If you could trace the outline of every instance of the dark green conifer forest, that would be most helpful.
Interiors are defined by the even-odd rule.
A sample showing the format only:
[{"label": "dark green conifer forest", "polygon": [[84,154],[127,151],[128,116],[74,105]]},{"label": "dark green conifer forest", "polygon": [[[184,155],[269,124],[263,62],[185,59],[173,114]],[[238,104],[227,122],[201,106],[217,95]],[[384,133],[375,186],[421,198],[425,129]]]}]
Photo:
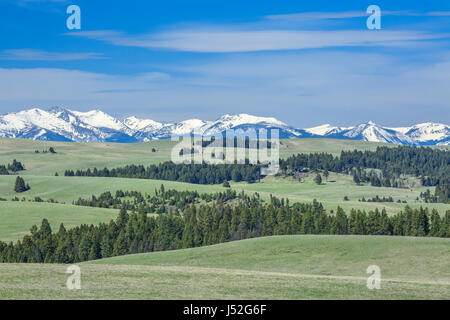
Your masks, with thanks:
[{"label": "dark green conifer forest", "polygon": [[[377,210],[367,212],[353,209],[347,213],[340,208],[333,212],[326,212],[321,204],[315,200],[311,203],[291,203],[286,199],[271,198],[268,203],[261,201],[258,194],[251,196],[229,190],[225,193],[205,194],[167,190],[162,186],[154,197],[143,197],[145,201],[138,202],[130,214],[123,206],[116,220],[96,225],[83,225],[67,230],[62,223],[55,233],[45,218],[40,227],[34,226],[29,230],[31,234],[23,237],[22,241],[6,243],[0,241],[0,262],[72,263],[128,254],[196,247],[250,238],[277,235],[312,234],[361,235],[377,235],[435,237],[450,237],[450,210],[442,218],[436,210],[429,212],[428,208],[412,209],[406,206],[402,212],[389,217],[385,210]],[[105,201],[111,206],[124,204],[115,201],[123,196],[141,198],[139,193],[117,191],[116,198],[108,195],[93,199],[84,206]],[[155,198],[168,211],[154,216],[148,216],[146,205],[155,202]]]}]

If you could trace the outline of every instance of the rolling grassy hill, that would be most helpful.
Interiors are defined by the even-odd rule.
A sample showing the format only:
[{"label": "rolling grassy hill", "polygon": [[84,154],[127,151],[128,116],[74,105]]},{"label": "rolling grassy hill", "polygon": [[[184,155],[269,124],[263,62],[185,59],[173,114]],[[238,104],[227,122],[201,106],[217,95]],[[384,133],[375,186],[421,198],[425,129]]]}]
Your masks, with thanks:
[{"label": "rolling grassy hill", "polygon": [[[379,187],[373,187],[368,184],[358,186],[353,181],[351,176],[340,174],[330,173],[327,182],[324,178],[322,185],[317,185],[313,180],[315,175],[311,174],[301,183],[294,179],[289,177],[287,178],[268,176],[259,183],[250,184],[244,183],[236,183],[230,182],[233,189],[239,190],[243,190],[248,193],[257,192],[265,199],[269,199],[270,194],[280,197],[288,198],[292,201],[305,202],[309,202],[313,199],[316,199],[323,204],[326,209],[331,210],[335,210],[339,206],[348,212],[352,208],[370,210],[385,208],[389,214],[396,213],[404,209],[406,203],[397,203],[396,200],[405,200],[410,207],[415,208],[422,206],[436,209],[443,215],[445,211],[450,209],[450,205],[441,203],[425,203],[420,200],[416,200],[420,193],[426,191],[427,187],[407,189]],[[363,197],[366,199],[377,196],[382,197],[393,197],[394,202],[385,202],[381,203],[371,202],[363,202],[357,201]],[[343,200],[346,195],[350,201]],[[429,188],[433,193],[434,188]]]},{"label": "rolling grassy hill", "polygon": [[[14,139],[0,138],[0,164],[8,163],[15,159],[25,164],[26,170],[22,175],[52,176],[57,172],[62,175],[65,170],[71,168],[82,169],[86,169],[90,167],[114,167],[123,166],[127,164],[156,164],[165,161],[170,160],[170,151],[175,142],[168,140],[157,141],[144,143],[121,144],[117,143],[80,143],[26,140],[22,139]],[[48,151],[49,147],[54,147],[57,153],[56,154],[42,153],[43,149]],[[152,148],[156,148],[158,152],[152,152]],[[34,153],[38,149],[41,153]]]},{"label": "rolling grassy hill", "polygon": [[[255,299],[450,299],[449,258],[450,239],[361,236],[283,236],[247,240],[191,249],[124,256],[82,263],[82,290],[70,291],[65,288],[67,265],[47,264],[0,264],[0,299]],[[64,203],[44,203],[0,201],[0,240],[15,240],[27,233],[33,224],[38,224],[46,217],[55,231],[62,221],[67,227],[108,221],[116,217],[117,210],[75,206],[70,203],[80,197],[86,198],[106,191],[133,190],[151,194],[162,185],[179,190],[196,190],[207,193],[226,190],[220,185],[197,185],[170,181],[91,177],[63,177],[65,169],[109,168],[131,164],[152,164],[168,160],[174,142],[166,141],[132,144],[94,143],[63,143],[10,139],[0,139],[0,165],[16,159],[24,163],[27,169],[19,174],[31,185],[31,190],[17,195],[12,191],[16,176],[0,176],[0,197],[10,200],[14,197],[54,199]],[[406,200],[411,207],[425,206],[438,209],[441,214],[450,209],[450,205],[415,202],[416,197],[427,188],[402,189],[356,186],[349,176],[331,173],[324,185],[316,185],[310,175],[301,183],[291,178],[268,177],[255,184],[231,183],[232,189],[243,190],[248,193],[257,192],[266,200],[272,194],[278,197],[287,197],[292,201],[311,201],[315,198],[323,203],[327,209],[334,209],[339,205],[346,210],[354,207],[368,210],[385,207],[389,213],[399,212],[406,204],[357,202],[360,197],[391,196],[396,200]],[[323,139],[282,140],[280,155],[284,157],[301,152],[330,152],[336,155],[344,149],[374,150],[378,144],[365,142]],[[382,272],[382,286],[380,290],[368,290],[366,286],[366,268],[373,264],[379,265]],[[58,154],[34,153],[34,150],[43,150],[54,146]],[[344,196],[348,196],[351,201],[343,201]]]},{"label": "rolling grassy hill", "polygon": [[[58,142],[0,138],[0,164],[10,163],[14,158],[25,164],[27,171],[22,174],[27,175],[52,176],[57,172],[63,173],[65,169],[85,169],[95,167],[100,168],[107,167],[111,168],[131,164],[157,164],[161,162],[170,160],[171,149],[176,143],[169,140],[164,140],[141,143],[122,144],[118,143],[88,143]],[[328,152],[338,156],[342,150],[375,150],[377,146],[386,144],[361,141],[326,139],[290,139],[281,141],[280,156],[284,158],[302,152],[306,153],[313,152]],[[47,150],[53,146],[58,154],[42,153],[42,150]],[[152,152],[152,148],[156,148],[157,152]],[[41,151],[38,155],[35,150]]]},{"label": "rolling grassy hill", "polygon": [[[442,258],[450,255],[450,239],[371,236],[309,236],[282,236],[252,239],[199,248],[115,257],[81,264],[82,290],[68,291],[65,286],[67,277],[65,265],[0,264],[0,298],[7,299],[175,299],[450,299],[450,260]],[[366,270],[369,265],[378,265],[381,269],[381,290],[369,290],[366,286]]]},{"label": "rolling grassy hill", "polygon": [[[361,202],[357,201],[363,197],[367,199],[377,196],[382,197],[392,196],[394,200],[406,200],[408,205],[413,208],[424,206],[437,209],[441,214],[450,209],[450,205],[439,203],[426,203],[416,200],[420,193],[426,191],[427,187],[407,189],[375,187],[369,185],[359,186],[355,185],[350,176],[339,174],[330,173],[328,181],[324,181],[322,185],[315,184],[313,180],[314,175],[310,175],[301,183],[294,179],[268,176],[259,183],[248,184],[244,182],[238,183],[230,182],[232,189],[249,193],[258,192],[265,199],[269,199],[271,194],[280,198],[287,197],[292,201],[309,202],[315,199],[323,203],[325,208],[335,210],[339,205],[346,210],[353,208],[369,210],[376,208],[385,208],[390,213],[396,213],[403,209],[406,204],[393,202],[377,203]],[[80,197],[85,198],[107,191],[114,192],[119,189],[126,190],[134,190],[150,194],[154,193],[155,188],[159,188],[163,183],[166,188],[181,190],[196,190],[202,193],[222,192],[226,189],[220,185],[202,185],[171,181],[123,178],[44,176],[24,176],[25,181],[31,185],[31,190],[18,194],[14,193],[13,188],[16,177],[12,176],[0,176],[0,197],[10,200],[16,196],[20,198],[33,199],[38,196],[44,199],[53,199],[69,204]],[[350,201],[343,200],[346,195]],[[433,192],[434,188],[428,188]]]},{"label": "rolling grassy hill", "polygon": [[60,224],[64,223],[66,229],[78,226],[82,224],[93,224],[97,225],[101,222],[108,222],[112,219],[116,219],[118,210],[101,208],[85,207],[70,205],[47,203],[25,202],[0,201],[0,241],[15,241],[23,238],[24,235],[29,234],[30,226],[35,225],[40,226],[43,218],[46,218],[49,222],[53,231],[57,232]]},{"label": "rolling grassy hill", "polygon": [[[64,222],[70,226],[83,223],[95,223],[107,221],[116,215],[116,211],[94,210],[94,208],[75,207],[70,204],[79,197],[86,198],[107,191],[114,192],[119,189],[126,190],[134,190],[150,194],[163,183],[166,188],[181,190],[196,190],[207,193],[226,190],[220,185],[199,185],[169,181],[119,178],[84,177],[63,177],[65,169],[84,169],[96,167],[100,168],[107,167],[111,168],[128,164],[156,164],[170,159],[170,151],[175,142],[167,140],[129,144],[52,142],[1,138],[0,143],[0,164],[10,163],[14,159],[23,162],[27,170],[19,173],[31,187],[29,191],[19,194],[14,194],[13,187],[16,176],[0,176],[0,198],[10,200],[16,196],[30,200],[37,196],[45,200],[52,198],[65,204],[44,204],[24,202],[0,202],[0,216],[4,225],[0,228],[0,240],[14,240],[22,237],[33,224],[39,224],[42,218],[48,218],[53,228],[57,228],[60,222]],[[450,209],[448,204],[428,204],[415,200],[425,188],[402,189],[373,187],[368,185],[362,186],[355,185],[350,176],[331,173],[328,179],[321,185],[315,185],[312,174],[301,183],[291,178],[267,177],[260,183],[249,184],[231,182],[231,188],[249,193],[257,192],[265,199],[269,199],[271,194],[280,198],[287,197],[292,201],[308,202],[316,199],[324,204],[325,209],[334,210],[339,206],[348,211],[352,208],[370,210],[376,208],[385,208],[390,213],[397,213],[406,205],[402,203],[377,203],[359,202],[358,199],[375,197],[392,196],[395,200],[406,200],[412,208],[423,206],[437,209],[441,214]],[[280,152],[281,158],[302,152],[328,152],[338,155],[341,150],[372,150],[383,144],[360,141],[321,139],[290,139],[281,141]],[[57,154],[41,153],[52,146],[56,149]],[[351,201],[344,201],[344,196],[348,196]],[[59,176],[54,176],[55,172],[59,172]],[[151,152],[154,147],[158,152]],[[35,154],[35,150],[42,151]]]}]

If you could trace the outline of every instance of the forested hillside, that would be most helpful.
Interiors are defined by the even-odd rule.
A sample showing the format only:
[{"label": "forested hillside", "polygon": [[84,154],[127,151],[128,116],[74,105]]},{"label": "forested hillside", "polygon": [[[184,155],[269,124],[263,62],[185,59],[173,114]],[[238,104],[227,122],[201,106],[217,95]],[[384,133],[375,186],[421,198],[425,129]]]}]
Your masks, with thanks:
[{"label": "forested hillside", "polygon": [[[427,208],[413,209],[407,207],[397,215],[388,216],[385,210],[376,210],[368,212],[353,209],[347,214],[339,207],[336,212],[326,212],[321,204],[314,200],[312,203],[290,203],[288,199],[280,199],[272,197],[269,203],[262,202],[258,195],[248,196],[243,193],[239,195],[229,192],[220,194],[200,195],[194,192],[188,193],[180,193],[174,190],[166,190],[162,187],[157,193],[160,203],[166,203],[171,200],[180,207],[185,208],[180,216],[176,210],[153,217],[148,217],[144,206],[139,206],[138,210],[130,214],[123,207],[116,220],[94,226],[83,225],[67,230],[62,223],[57,233],[53,233],[47,220],[43,219],[41,227],[32,226],[30,235],[24,236],[23,240],[16,243],[8,243],[0,242],[0,262],[26,262],[71,263],[127,254],[195,247],[237,240],[264,236],[297,234],[380,235],[417,236],[450,237],[450,210],[441,219],[438,211],[429,212]],[[234,204],[228,201],[239,198]],[[207,201],[201,205],[200,200]]]},{"label": "forested hillside", "polygon": [[[438,202],[449,203],[450,165],[450,151],[425,147],[399,146],[397,147],[379,147],[374,151],[342,151],[339,157],[328,153],[301,153],[280,160],[280,174],[287,175],[293,175],[297,173],[321,170],[326,173],[330,171],[338,173],[351,174],[356,184],[367,182],[376,187],[388,187],[409,188],[407,176],[413,176],[420,180],[422,186],[436,186],[435,196]],[[120,177],[146,179],[156,179],[185,182],[199,184],[218,184],[228,181],[254,183],[262,178],[260,171],[262,165],[242,164],[175,164],[169,160],[161,164],[148,166],[138,165],[128,165],[124,167],[110,169],[106,168],[100,169],[96,168],[84,170],[65,170],[64,176],[110,177]]]},{"label": "forested hillside", "polygon": [[119,168],[107,169],[109,168],[99,169],[96,168],[84,170],[66,170],[63,175],[68,176],[106,177],[138,178],[139,179],[154,179],[184,182],[198,184],[218,184],[232,180],[236,182],[245,181],[251,183],[260,179],[260,166],[248,164],[246,165],[238,164],[210,165],[205,163],[201,164],[176,164],[170,161],[167,161],[158,165],[152,165],[145,167],[142,165],[129,165]]}]

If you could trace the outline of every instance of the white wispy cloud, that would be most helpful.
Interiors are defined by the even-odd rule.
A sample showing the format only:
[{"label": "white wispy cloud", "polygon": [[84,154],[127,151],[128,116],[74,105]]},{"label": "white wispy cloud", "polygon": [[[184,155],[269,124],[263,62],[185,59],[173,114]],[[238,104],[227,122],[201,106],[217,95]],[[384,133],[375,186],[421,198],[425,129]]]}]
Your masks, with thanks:
[{"label": "white wispy cloud", "polygon": [[21,6],[25,6],[31,4],[36,4],[40,5],[47,4],[60,4],[69,3],[69,0],[13,0],[15,1],[9,0],[5,0],[8,2],[14,3]]},{"label": "white wispy cloud", "polygon": [[430,12],[427,14],[428,16],[445,17],[450,16],[450,11],[433,11],[435,12]]},{"label": "white wispy cloud", "polygon": [[367,16],[367,13],[364,11],[348,11],[344,12],[306,12],[287,14],[269,15],[265,16],[265,19],[274,20],[291,20],[316,19],[343,19],[361,17]]},{"label": "white wispy cloud", "polygon": [[130,75],[112,75],[72,70],[43,68],[37,69],[14,69],[0,68],[0,110],[13,111],[20,107],[63,105],[77,109],[100,108],[113,113],[145,113],[158,121],[175,121],[193,117],[212,119],[221,114],[242,112],[274,116],[285,122],[302,127],[316,125],[332,119],[343,126],[366,120],[381,121],[387,125],[399,125],[423,121],[442,121],[442,115],[447,113],[450,94],[448,87],[450,79],[450,52],[427,64],[412,65],[400,57],[394,57],[384,54],[331,51],[316,52],[291,52],[251,53],[236,55],[228,55],[190,63],[184,61],[170,67],[158,65],[163,72],[153,72]]},{"label": "white wispy cloud", "polygon": [[99,59],[104,59],[104,56],[101,54],[92,52],[78,53],[72,53],[52,52],[40,50],[30,49],[11,49],[0,52],[0,60],[10,60],[33,61],[67,61],[76,60]]},{"label": "white wispy cloud", "polygon": [[74,33],[68,33],[67,35],[104,41],[113,45],[193,52],[241,52],[287,50],[296,50],[333,47],[364,46],[374,45],[385,46],[393,45],[398,42],[437,39],[450,36],[446,34],[435,34],[417,31],[392,31],[382,30],[378,31],[362,30],[316,31],[276,30],[259,30],[249,31],[227,30],[200,30],[173,31],[169,32],[134,36],[114,31],[85,31]]},{"label": "white wispy cloud", "polygon": [[[366,11],[360,10],[362,11],[352,11],[330,12],[305,12],[285,14],[269,15],[265,16],[265,19],[272,20],[286,20],[291,21],[306,20],[339,19],[345,19],[363,17],[367,17],[368,15]],[[381,9],[381,14],[391,16],[450,16],[450,11],[446,11],[424,12],[424,13],[407,10],[400,10],[396,11],[384,10]]]},{"label": "white wispy cloud", "polygon": [[4,2],[14,5],[18,6],[24,9],[29,10],[40,12],[49,12],[56,13],[60,14],[65,13],[66,7],[72,2],[69,0],[1,0]]}]

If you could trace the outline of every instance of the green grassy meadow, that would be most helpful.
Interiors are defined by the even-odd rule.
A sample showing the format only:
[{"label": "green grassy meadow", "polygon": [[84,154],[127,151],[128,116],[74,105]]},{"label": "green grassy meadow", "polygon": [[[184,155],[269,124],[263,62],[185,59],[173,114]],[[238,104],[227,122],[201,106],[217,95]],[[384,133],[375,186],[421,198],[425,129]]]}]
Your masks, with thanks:
[{"label": "green grassy meadow", "polygon": [[[414,209],[424,205],[430,209],[434,208],[444,215],[446,210],[450,209],[450,205],[441,203],[425,203],[420,200],[416,200],[420,193],[426,191],[427,187],[407,189],[379,187],[373,187],[367,184],[358,186],[353,181],[351,176],[341,174],[331,173],[327,182],[324,178],[322,185],[317,185],[313,180],[315,175],[310,175],[302,183],[292,178],[287,178],[268,176],[259,183],[250,184],[229,182],[233,188],[247,192],[256,192],[260,193],[262,197],[268,199],[271,194],[280,197],[288,198],[292,201],[305,202],[310,202],[313,198],[323,203],[324,207],[329,210],[334,210],[339,206],[348,212],[352,208],[370,210],[385,208],[389,214],[400,212],[407,204]],[[380,197],[393,197],[394,202],[385,202],[381,203],[371,202],[363,202],[357,201],[363,197],[366,199],[375,197],[377,195]],[[396,203],[397,200],[406,200],[408,203]],[[350,201],[343,200],[346,195]],[[428,187],[433,193],[435,189]]]},{"label": "green grassy meadow", "polygon": [[[198,248],[124,256],[81,263],[81,290],[68,290],[65,286],[67,277],[65,265],[47,264],[0,264],[0,299],[450,299],[450,260],[441,257],[450,254],[450,239],[371,236],[278,236],[238,241]],[[368,275],[365,271],[369,265],[378,265],[381,271],[381,288],[370,290],[365,286]]]},{"label": "green grassy meadow", "polygon": [[[0,299],[450,299],[450,258],[450,239],[371,236],[333,236],[305,235],[301,236],[281,236],[246,240],[190,249],[123,256],[82,263],[82,290],[66,290],[66,266],[55,264],[0,264]],[[118,210],[76,206],[71,203],[80,197],[85,198],[107,191],[126,190],[151,194],[163,184],[166,189],[191,190],[207,193],[227,190],[220,185],[200,185],[170,181],[118,178],[84,177],[63,177],[65,169],[110,168],[132,164],[156,164],[170,159],[170,152],[175,142],[167,140],[132,144],[51,142],[14,139],[0,139],[0,164],[6,164],[16,159],[24,164],[27,171],[19,172],[32,189],[15,195],[13,188],[16,176],[0,175],[0,197],[8,201],[0,201],[0,241],[14,241],[22,238],[34,224],[38,224],[46,217],[55,231],[61,222],[68,228],[83,224],[96,224],[116,218]],[[255,184],[231,182],[231,188],[249,194],[258,192],[263,199],[269,199],[270,195],[302,202],[321,201],[326,209],[335,210],[339,205],[347,211],[352,208],[368,210],[385,208],[390,215],[404,209],[405,203],[380,203],[358,202],[359,198],[386,197],[392,196],[394,200],[406,200],[408,206],[435,208],[442,214],[450,208],[448,204],[427,204],[415,199],[427,188],[397,189],[355,185],[350,176],[331,173],[322,185],[314,184],[312,174],[300,182],[294,179],[270,176]],[[282,140],[280,155],[284,157],[303,152],[329,152],[337,155],[343,150],[374,150],[380,144],[360,141],[321,139]],[[380,266],[382,273],[382,286],[380,290],[369,290],[366,286],[366,268],[373,264]],[[36,197],[55,200],[60,203],[29,202]],[[52,146],[58,154],[41,153]],[[16,196],[27,201],[11,201]],[[350,201],[343,200],[346,195]]]},{"label": "green grassy meadow", "polygon": [[[79,143],[65,142],[39,141],[20,139],[14,139],[0,138],[0,164],[8,163],[15,159],[24,163],[27,170],[21,174],[25,175],[52,176],[57,172],[62,175],[65,170],[70,168],[85,169],[95,167],[117,167],[129,164],[156,164],[165,161],[170,160],[170,151],[175,143],[169,140],[165,140],[142,143],[132,143],[128,144],[112,143]],[[42,153],[43,150],[48,150],[49,147],[54,147],[57,152],[56,154]],[[156,148],[158,152],[152,152],[152,148]],[[34,153],[38,149],[41,153]]]},{"label": "green grassy meadow", "polygon": [[112,219],[116,219],[118,210],[110,209],[87,207],[49,203],[23,202],[0,201],[0,240],[5,241],[15,241],[24,237],[24,235],[29,234],[29,230],[32,225],[40,226],[42,219],[46,218],[49,222],[53,231],[57,232],[60,224],[63,223],[66,228],[70,228],[78,226],[82,224],[97,224],[101,222],[108,222]]},{"label": "green grassy meadow", "polygon": [[[182,190],[195,190],[206,193],[224,191],[223,185],[201,185],[169,181],[140,179],[89,177],[63,177],[65,169],[110,168],[131,164],[156,164],[170,159],[170,152],[175,142],[166,140],[129,144],[105,143],[81,143],[40,141],[0,138],[0,164],[6,164],[16,159],[25,165],[26,170],[19,173],[31,187],[29,191],[19,194],[14,193],[13,188],[16,176],[0,176],[0,197],[9,201],[4,202],[0,200],[0,216],[4,222],[0,228],[0,240],[13,240],[21,238],[33,224],[39,223],[43,217],[48,217],[52,227],[57,228],[60,222],[68,223],[71,227],[75,224],[107,222],[117,213],[113,210],[108,211],[92,208],[72,206],[72,202],[80,197],[87,198],[106,191],[133,190],[151,194],[163,184],[167,188]],[[331,173],[321,186],[314,183],[312,174],[301,182],[294,179],[268,176],[259,183],[231,183],[231,188],[248,193],[258,192],[263,199],[269,199],[271,194],[280,198],[288,198],[292,201],[309,202],[316,199],[322,203],[327,210],[335,210],[339,206],[348,211],[352,208],[368,210],[385,208],[389,214],[397,213],[403,209],[406,203],[379,203],[359,202],[358,199],[375,197],[392,196],[395,200],[406,200],[408,205],[413,208],[424,206],[437,209],[441,215],[450,209],[448,204],[428,204],[415,200],[425,188],[399,189],[355,185],[350,176]],[[303,152],[328,152],[338,155],[341,150],[375,150],[377,146],[384,144],[359,141],[324,139],[290,139],[281,141],[280,156],[284,157]],[[33,200],[36,196],[45,200],[54,199],[61,204],[47,204],[10,201],[16,196],[20,199]],[[57,154],[41,153],[51,146],[55,147]],[[10,219],[21,220],[19,224]],[[343,200],[346,195],[350,201]],[[154,147],[158,152],[151,152]],[[56,171],[60,176],[54,176]],[[35,154],[35,150],[42,151]]]},{"label": "green grassy meadow", "polygon": [[[361,186],[355,185],[350,176],[339,174],[330,173],[328,180],[321,185],[314,184],[313,174],[302,182],[293,179],[268,176],[259,183],[248,184],[244,182],[238,183],[230,182],[231,188],[248,193],[258,192],[265,199],[269,199],[270,194],[279,197],[288,198],[292,201],[309,202],[315,199],[323,203],[325,208],[334,210],[339,206],[345,209],[356,208],[368,210],[384,207],[390,213],[396,213],[403,209],[406,204],[402,203],[378,203],[358,202],[362,197],[371,198],[377,196],[384,197],[392,196],[394,200],[406,200],[408,205],[413,208],[423,206],[436,209],[442,214],[450,208],[449,204],[435,203],[428,204],[416,199],[422,191],[426,191],[427,188],[420,188],[406,189],[375,187],[369,185]],[[166,188],[181,190],[195,190],[206,193],[223,191],[227,190],[221,185],[200,185],[171,181],[123,178],[45,176],[23,175],[26,181],[32,188],[28,191],[17,195],[12,191],[16,176],[0,176],[0,197],[9,200],[16,196],[20,199],[33,199],[37,196],[45,200],[53,198],[59,202],[69,204],[80,197],[85,198],[107,191],[115,192],[117,190],[134,190],[150,194],[154,193],[155,188],[159,188],[163,183]],[[351,201],[343,200],[346,195]],[[434,188],[429,188],[433,192]]]},{"label": "green grassy meadow", "polygon": [[[170,160],[170,154],[172,147],[177,143],[170,140],[164,140],[141,143],[86,143],[39,141],[19,139],[0,138],[0,164],[8,163],[15,159],[25,164],[27,170],[24,175],[41,175],[53,176],[56,171],[60,173],[67,169],[86,169],[90,167],[116,167],[128,164],[155,164]],[[280,146],[280,156],[284,158],[300,152],[306,153],[313,152],[328,152],[338,156],[342,150],[375,150],[377,146],[386,144],[361,141],[326,139],[285,139]],[[42,153],[42,150],[48,150],[49,147],[54,147],[58,154]],[[152,152],[152,148],[156,148],[157,152]],[[41,151],[36,155],[35,150]]]}]

